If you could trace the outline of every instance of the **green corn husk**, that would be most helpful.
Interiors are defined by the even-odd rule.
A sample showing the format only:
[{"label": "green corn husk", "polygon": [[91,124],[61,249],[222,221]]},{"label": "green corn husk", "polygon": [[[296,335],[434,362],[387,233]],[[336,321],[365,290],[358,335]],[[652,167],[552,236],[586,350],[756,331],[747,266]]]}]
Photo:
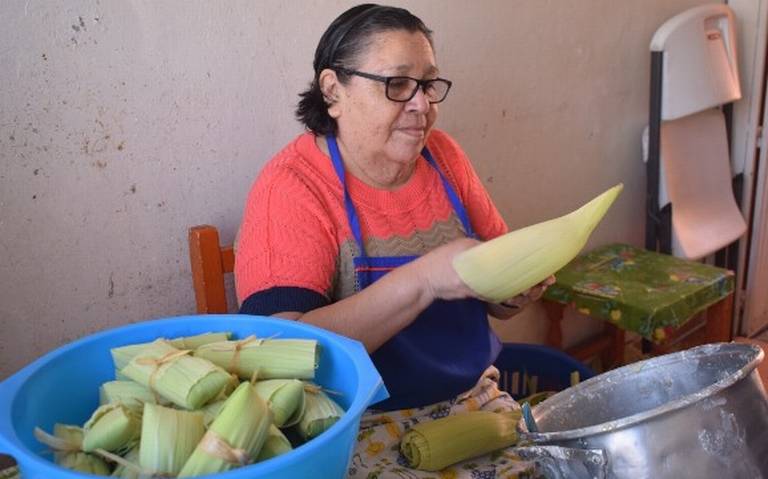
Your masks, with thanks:
[{"label": "green corn husk", "polygon": [[514,445],[518,439],[516,426],[521,416],[520,411],[497,413],[489,411],[472,411],[414,425],[401,439],[400,450],[412,468],[428,471],[438,471],[458,462],[485,454],[496,450]]},{"label": "green corn husk", "polygon": [[174,476],[178,474],[205,433],[205,429],[202,412],[193,412],[178,410],[149,403],[145,405],[142,423],[139,463],[143,471],[147,471],[156,476]]},{"label": "green corn husk", "polygon": [[269,429],[267,438],[257,457],[257,462],[263,461],[291,451],[292,447],[289,441],[283,433],[273,424],[271,424]]},{"label": "green corn husk", "polygon": [[104,405],[97,408],[85,424],[83,429],[84,433],[82,447],[85,452],[92,452],[98,449],[118,453],[126,452],[138,442],[141,430],[141,414],[136,410],[118,403]]},{"label": "green corn husk", "polygon": [[204,414],[204,424],[207,429],[221,411],[227,399],[221,399],[212,402],[203,407],[200,411]]},{"label": "green corn husk", "polygon": [[[205,333],[198,335],[182,337],[171,339],[159,338],[154,341],[162,341],[166,342],[177,349],[184,349],[193,350],[203,345],[208,343],[228,340],[232,334],[228,332],[220,332],[218,333]],[[116,371],[120,371],[136,356],[145,348],[153,344],[152,341],[147,343],[142,343],[132,344],[110,349]]]},{"label": "green corn husk", "polygon": [[305,402],[304,383],[295,379],[272,379],[270,380],[258,381],[254,386],[256,393],[267,402],[274,417],[274,423],[278,428],[288,427],[298,423],[302,416],[305,408]]},{"label": "green corn husk", "polygon": [[38,441],[50,447],[54,452],[54,462],[61,467],[80,472],[101,475],[109,475],[110,469],[105,461],[99,457],[82,451],[83,435],[83,429],[77,426],[59,424],[55,424],[53,437],[38,428],[34,429],[34,434]]},{"label": "green corn husk", "polygon": [[580,208],[564,216],[516,230],[466,250],[454,258],[453,266],[462,281],[483,298],[496,303],[512,298],[546,279],[570,262],[584,247],[590,235],[621,191],[624,185],[620,184],[608,190]]},{"label": "green corn husk", "polygon": [[[144,479],[147,475],[140,470],[139,463],[139,446],[136,446],[123,456],[124,462],[122,463],[118,463],[114,471],[112,472],[111,477],[114,477],[122,479]],[[129,467],[125,463],[134,464],[137,467]]]},{"label": "green corn husk", "polygon": [[177,338],[168,340],[170,344],[178,349],[183,349],[194,350],[203,345],[218,342],[229,340],[232,337],[230,332],[210,332],[197,335]]},{"label": "green corn husk", "polygon": [[239,341],[225,341],[203,345],[195,350],[194,356],[207,359],[228,371],[236,374],[243,379],[250,379],[255,376],[258,380],[267,379],[313,379],[317,365],[318,353],[317,341],[305,339],[258,339],[253,336]]},{"label": "green corn husk", "polygon": [[[157,397],[146,387],[133,381],[124,381],[116,380],[103,383],[99,389],[100,405],[119,403],[131,408],[140,410],[145,403],[157,403]],[[165,402],[161,397],[161,403]]]},{"label": "green corn husk", "polygon": [[305,410],[300,420],[296,426],[297,431],[302,438],[306,441],[316,437],[337,422],[344,413],[344,410],[319,387],[311,384],[306,388],[305,401]]},{"label": "green corn husk", "polygon": [[[112,357],[114,366],[116,371],[116,378],[118,373],[129,364],[132,359],[153,343],[142,343],[138,344],[133,344],[110,349],[110,353]],[[161,338],[156,341],[163,341]],[[121,380],[121,377],[116,379]]]},{"label": "green corn husk", "polygon": [[229,376],[225,371],[202,358],[192,357],[162,341],[156,341],[142,350],[140,354],[134,357],[122,371],[126,376],[143,385],[178,406],[187,409],[198,409],[218,395],[230,380]]},{"label": "green corn husk", "polygon": [[178,478],[190,477],[227,471],[250,463],[257,457],[268,436],[269,427],[272,422],[271,413],[266,403],[257,395],[249,382],[243,382],[226,401],[222,409],[180,472]]}]

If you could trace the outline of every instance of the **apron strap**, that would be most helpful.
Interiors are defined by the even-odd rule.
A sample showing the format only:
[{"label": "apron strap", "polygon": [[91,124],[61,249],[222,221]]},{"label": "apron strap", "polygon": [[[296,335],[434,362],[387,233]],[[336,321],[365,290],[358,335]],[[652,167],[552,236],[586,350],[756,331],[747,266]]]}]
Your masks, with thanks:
[{"label": "apron strap", "polygon": [[440,177],[446,192],[452,205],[464,228],[466,235],[471,238],[477,238],[470,223],[468,214],[459,197],[437,164],[427,147],[425,146],[422,151],[422,155],[426,158],[430,165],[436,170]]},{"label": "apron strap", "polygon": [[361,257],[367,257],[362,239],[361,229],[358,216],[347,187],[346,183],[345,172],[339,149],[334,135],[328,134],[326,138],[334,168],[343,188],[345,208],[351,230],[359,248]]},{"label": "apron strap", "polygon": [[[367,257],[364,246],[359,219],[347,187],[345,171],[340,152],[334,135],[328,134],[326,138],[333,166],[338,178],[343,188],[345,208],[351,230],[360,250],[360,256],[364,258]],[[472,238],[476,237],[471,225],[468,214],[459,197],[450,183],[440,169],[427,147],[425,146],[421,152],[431,166],[436,170],[456,214],[461,222],[467,236]]]}]

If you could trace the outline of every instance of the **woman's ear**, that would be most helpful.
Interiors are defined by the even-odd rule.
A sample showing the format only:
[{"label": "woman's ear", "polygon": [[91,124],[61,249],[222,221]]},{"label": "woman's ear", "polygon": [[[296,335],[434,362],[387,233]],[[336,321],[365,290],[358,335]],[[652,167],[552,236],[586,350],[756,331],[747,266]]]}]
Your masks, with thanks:
[{"label": "woman's ear", "polygon": [[328,69],[324,69],[320,74],[318,80],[319,87],[327,107],[328,114],[335,119],[340,115],[341,109],[339,105],[339,91],[342,86],[340,83],[335,71]]}]

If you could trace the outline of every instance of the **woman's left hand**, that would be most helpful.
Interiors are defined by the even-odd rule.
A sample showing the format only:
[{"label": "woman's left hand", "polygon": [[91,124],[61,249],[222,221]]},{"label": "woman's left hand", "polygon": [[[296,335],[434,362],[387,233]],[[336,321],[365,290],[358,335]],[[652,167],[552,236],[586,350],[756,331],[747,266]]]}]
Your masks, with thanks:
[{"label": "woman's left hand", "polygon": [[504,319],[511,317],[520,312],[523,308],[540,299],[548,287],[555,283],[556,279],[554,275],[550,275],[549,277],[520,294],[500,303],[501,308],[495,308],[490,304],[490,313],[497,318]]}]

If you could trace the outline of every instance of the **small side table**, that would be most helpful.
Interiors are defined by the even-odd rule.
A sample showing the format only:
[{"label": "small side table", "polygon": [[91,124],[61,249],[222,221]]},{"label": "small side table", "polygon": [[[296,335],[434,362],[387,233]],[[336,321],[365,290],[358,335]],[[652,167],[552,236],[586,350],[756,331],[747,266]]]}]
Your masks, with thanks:
[{"label": "small side table", "polygon": [[579,313],[606,321],[603,333],[584,344],[568,350],[568,354],[585,361],[599,353],[606,368],[621,365],[624,357],[625,331],[633,331],[652,343],[656,352],[665,352],[676,338],[696,327],[691,319],[698,313],[706,311],[704,343],[730,341],[733,304],[734,276],[733,271],[621,244],[612,244],[578,257],[557,273],[557,282],[548,288],[544,295],[544,305],[550,322],[547,344],[562,350],[562,318],[567,307],[575,308]]}]

